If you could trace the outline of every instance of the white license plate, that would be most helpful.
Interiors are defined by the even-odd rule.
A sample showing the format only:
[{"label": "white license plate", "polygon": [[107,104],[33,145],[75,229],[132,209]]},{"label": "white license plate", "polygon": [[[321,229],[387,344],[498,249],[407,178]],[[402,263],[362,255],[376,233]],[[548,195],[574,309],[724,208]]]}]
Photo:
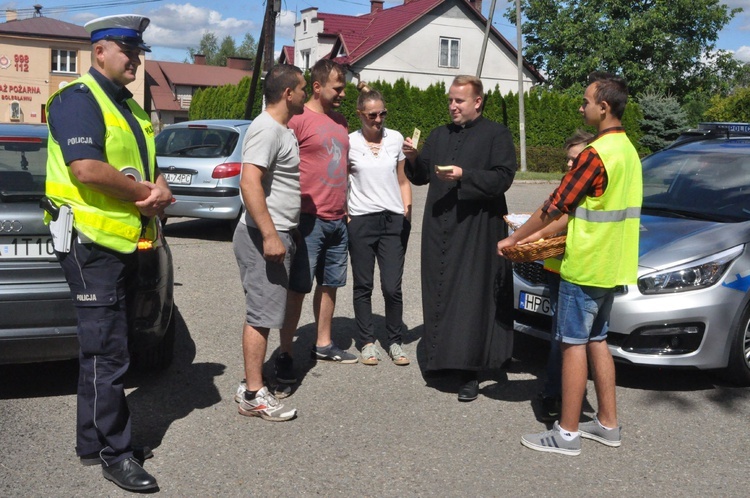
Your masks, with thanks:
[{"label": "white license plate", "polygon": [[550,298],[542,296],[521,291],[519,294],[519,301],[518,308],[527,311],[551,316],[552,314]]},{"label": "white license plate", "polygon": [[189,185],[192,179],[192,175],[188,173],[161,173],[164,175],[165,179],[169,184],[182,185]]},{"label": "white license plate", "polygon": [[5,236],[0,238],[0,261],[14,259],[14,260],[33,259],[54,259],[55,255],[51,236]]}]

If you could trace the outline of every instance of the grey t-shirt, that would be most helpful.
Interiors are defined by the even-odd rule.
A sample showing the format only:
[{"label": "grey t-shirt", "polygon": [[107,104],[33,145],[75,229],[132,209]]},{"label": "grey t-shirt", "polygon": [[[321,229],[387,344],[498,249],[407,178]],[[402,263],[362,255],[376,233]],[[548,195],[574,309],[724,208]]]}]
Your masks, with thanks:
[{"label": "grey t-shirt", "polygon": [[[263,177],[262,184],[266,199],[266,203],[272,220],[277,230],[290,230],[298,225],[301,206],[299,175],[299,150],[298,143],[293,131],[279,123],[264,110],[249,126],[243,142],[242,163],[245,168],[247,163],[266,169],[267,173]],[[255,227],[255,224],[250,216],[243,216],[240,221]]]}]

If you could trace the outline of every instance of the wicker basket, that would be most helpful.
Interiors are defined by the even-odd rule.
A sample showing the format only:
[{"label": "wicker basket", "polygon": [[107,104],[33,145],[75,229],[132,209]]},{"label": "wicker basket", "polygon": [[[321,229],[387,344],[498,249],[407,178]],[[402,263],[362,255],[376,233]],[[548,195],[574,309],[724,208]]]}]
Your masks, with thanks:
[{"label": "wicker basket", "polygon": [[530,262],[558,256],[564,253],[565,247],[566,236],[562,235],[526,244],[507,247],[502,250],[503,256],[513,262]]},{"label": "wicker basket", "polygon": [[517,214],[511,213],[502,217],[506,223],[510,228],[513,231],[517,230],[532,214],[521,213]]}]

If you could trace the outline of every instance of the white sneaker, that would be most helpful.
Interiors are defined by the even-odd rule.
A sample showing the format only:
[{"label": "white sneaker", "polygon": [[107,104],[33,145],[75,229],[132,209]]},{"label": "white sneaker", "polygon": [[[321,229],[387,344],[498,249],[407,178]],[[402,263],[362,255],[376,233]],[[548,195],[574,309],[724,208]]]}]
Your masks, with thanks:
[{"label": "white sneaker", "polygon": [[[274,396],[278,399],[283,399],[290,396],[292,393],[292,388],[287,385],[272,385],[270,390],[272,391]],[[240,403],[244,398],[244,394],[247,389],[246,379],[242,379],[242,380],[239,384],[234,397],[235,402]]]},{"label": "white sneaker", "polygon": [[269,391],[265,386],[257,392],[256,395],[252,400],[248,400],[243,397],[238,406],[238,411],[241,415],[248,416],[258,416],[265,420],[272,421],[287,421],[296,417],[297,413],[297,409],[291,409],[284,412],[284,405],[279,402]]}]

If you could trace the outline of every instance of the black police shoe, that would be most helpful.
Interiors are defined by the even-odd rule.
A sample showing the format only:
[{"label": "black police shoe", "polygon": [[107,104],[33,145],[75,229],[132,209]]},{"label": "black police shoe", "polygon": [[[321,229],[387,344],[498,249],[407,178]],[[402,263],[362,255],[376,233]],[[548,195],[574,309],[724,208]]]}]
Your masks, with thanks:
[{"label": "black police shoe", "polygon": [[109,466],[103,465],[102,470],[103,476],[107,479],[113,482],[122,488],[131,491],[144,491],[154,489],[158,487],[156,479],[142,468],[134,458],[128,458]]},{"label": "black police shoe", "polygon": [[[140,448],[133,448],[133,458],[142,466],[145,460],[152,458],[154,456],[150,447],[146,446]],[[80,456],[80,463],[85,466],[101,465],[103,462],[97,451],[89,454]]]}]

